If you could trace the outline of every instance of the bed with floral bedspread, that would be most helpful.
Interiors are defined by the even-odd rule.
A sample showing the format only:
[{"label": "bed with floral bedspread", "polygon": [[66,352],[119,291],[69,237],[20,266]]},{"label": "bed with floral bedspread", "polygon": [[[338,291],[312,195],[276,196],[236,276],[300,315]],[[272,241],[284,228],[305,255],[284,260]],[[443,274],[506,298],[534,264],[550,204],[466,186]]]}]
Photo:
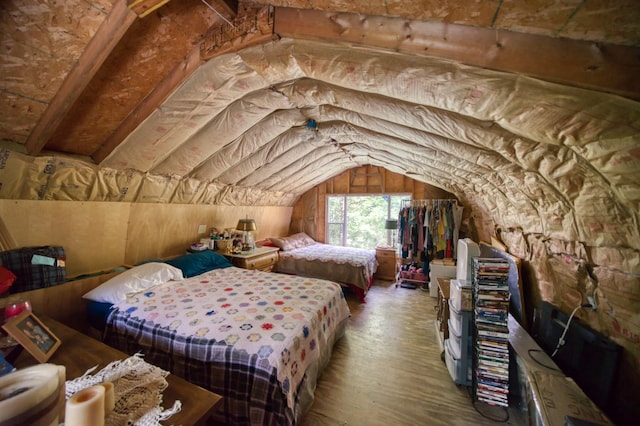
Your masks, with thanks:
[{"label": "bed with floral bedspread", "polygon": [[223,407],[216,420],[223,424],[238,425],[250,424],[277,425],[296,424],[311,404],[317,376],[328,362],[334,343],[343,335],[350,312],[339,284],[324,280],[244,269],[231,266],[212,270],[189,278],[173,280],[128,293],[124,299],[114,303],[106,320],[103,337],[106,343],[130,354],[142,352],[146,361],[221,395]]},{"label": "bed with floral bedspread", "polygon": [[371,284],[378,265],[376,258],[375,250],[360,249],[319,243],[302,233],[298,233],[284,238],[270,238],[271,242],[280,248],[279,258],[275,268],[277,272],[330,280],[345,284],[354,289],[361,301],[364,301],[367,292]]}]

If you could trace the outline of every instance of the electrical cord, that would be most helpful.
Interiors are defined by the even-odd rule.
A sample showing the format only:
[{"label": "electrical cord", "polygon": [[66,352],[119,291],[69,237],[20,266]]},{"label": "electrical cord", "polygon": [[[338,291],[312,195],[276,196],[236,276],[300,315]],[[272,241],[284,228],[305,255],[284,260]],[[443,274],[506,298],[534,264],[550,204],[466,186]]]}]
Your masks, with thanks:
[{"label": "electrical cord", "polygon": [[560,348],[562,346],[566,343],[564,339],[569,328],[571,322],[575,314],[579,309],[584,308],[591,308],[592,306],[593,305],[586,303],[588,304],[583,304],[579,305],[574,309],[569,318],[562,334],[558,341],[556,347],[551,356],[553,358],[556,354]]},{"label": "electrical cord", "polygon": [[[472,402],[472,405],[478,414],[479,414],[483,417],[496,422],[504,422],[504,423],[508,422],[510,418],[508,408],[506,407],[499,407],[503,410],[505,414],[504,418],[499,418],[488,415],[482,412],[478,407],[476,403],[479,402],[474,398],[472,389],[469,386],[468,393]],[[495,406],[488,404],[492,407],[497,407],[499,406]]]}]

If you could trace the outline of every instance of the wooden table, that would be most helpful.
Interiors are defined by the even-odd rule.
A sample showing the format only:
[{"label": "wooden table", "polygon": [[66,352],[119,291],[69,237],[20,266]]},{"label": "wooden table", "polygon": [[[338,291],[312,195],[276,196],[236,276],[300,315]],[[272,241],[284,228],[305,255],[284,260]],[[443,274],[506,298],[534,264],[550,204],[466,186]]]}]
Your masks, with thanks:
[{"label": "wooden table", "polygon": [[[71,328],[50,318],[37,316],[61,341],[61,345],[47,362],[65,366],[67,380],[73,379],[82,375],[91,367],[98,366],[97,372],[112,361],[126,359],[129,355],[110,347]],[[181,411],[171,416],[166,422],[167,424],[182,425],[204,425],[216,406],[221,400],[221,396],[188,382],[172,373],[167,376],[168,387],[163,392],[163,408],[170,408],[176,400],[180,400],[182,405]],[[23,368],[38,363],[29,353],[23,350],[20,355],[14,363],[15,368]]]}]

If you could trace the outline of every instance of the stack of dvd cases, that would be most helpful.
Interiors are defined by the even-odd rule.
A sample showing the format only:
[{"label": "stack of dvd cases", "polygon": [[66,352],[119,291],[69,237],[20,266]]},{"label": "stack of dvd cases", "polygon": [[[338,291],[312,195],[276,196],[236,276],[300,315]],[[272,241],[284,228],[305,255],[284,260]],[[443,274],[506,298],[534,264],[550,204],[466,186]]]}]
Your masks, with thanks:
[{"label": "stack of dvd cases", "polygon": [[474,373],[473,388],[476,399],[489,404],[508,407],[509,378],[509,346],[508,339],[509,335],[508,324],[509,301],[510,295],[508,283],[509,262],[500,258],[483,258],[479,257],[473,259],[473,287],[475,338],[474,353]]}]

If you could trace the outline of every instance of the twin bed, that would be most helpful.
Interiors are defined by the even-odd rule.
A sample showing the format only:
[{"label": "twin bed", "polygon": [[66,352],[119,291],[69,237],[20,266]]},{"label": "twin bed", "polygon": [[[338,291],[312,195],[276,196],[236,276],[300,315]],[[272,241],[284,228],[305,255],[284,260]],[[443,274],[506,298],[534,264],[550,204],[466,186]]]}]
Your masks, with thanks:
[{"label": "twin bed", "polygon": [[312,404],[317,377],[329,361],[334,343],[343,336],[350,313],[340,285],[328,280],[242,269],[232,266],[223,256],[208,251],[186,255],[166,262],[153,262],[137,266],[120,274],[83,296],[90,301],[90,318],[94,326],[103,330],[103,340],[108,344],[130,354],[141,352],[145,360],[223,396],[223,409],[216,414],[218,423],[239,425],[250,424],[277,425],[296,424]]},{"label": "twin bed", "polygon": [[378,265],[375,254],[375,250],[370,250],[324,244],[317,242],[304,233],[299,233],[283,238],[270,238],[271,243],[280,248],[279,257],[275,271],[288,274],[325,279],[347,285],[355,291],[361,302],[364,302],[366,294],[373,281],[374,274]]}]

